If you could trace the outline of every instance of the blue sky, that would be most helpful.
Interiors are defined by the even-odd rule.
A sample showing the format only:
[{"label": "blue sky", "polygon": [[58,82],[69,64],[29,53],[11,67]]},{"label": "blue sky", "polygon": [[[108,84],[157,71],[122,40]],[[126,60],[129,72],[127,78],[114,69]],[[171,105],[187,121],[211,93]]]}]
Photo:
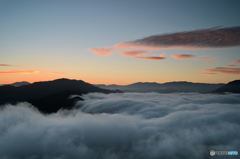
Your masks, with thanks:
[{"label": "blue sky", "polygon": [[[4,64],[11,65],[11,67],[0,67],[0,71],[35,70],[39,70],[40,73],[31,74],[7,73],[0,74],[1,78],[0,83],[6,83],[18,80],[25,80],[32,81],[53,79],[62,76],[72,78],[83,79],[93,83],[118,83],[122,84],[140,81],[154,81],[161,82],[177,80],[186,80],[198,82],[226,82],[240,77],[238,75],[225,75],[219,74],[211,76],[200,75],[201,70],[227,65],[240,58],[239,53],[239,47],[230,47],[221,49],[201,50],[180,50],[182,49],[159,50],[152,52],[153,55],[165,53],[169,56],[176,54],[192,54],[198,56],[210,56],[215,62],[210,64],[197,60],[179,60],[169,59],[162,61],[152,61],[128,58],[117,54],[101,57],[95,55],[88,50],[92,48],[110,47],[122,42],[130,41],[150,36],[209,28],[218,26],[227,27],[240,26],[239,16],[240,14],[240,1],[236,0],[214,0],[210,1],[198,0],[164,0],[130,0],[126,1],[106,0],[99,1],[63,0],[25,0],[21,1],[13,0],[0,0],[0,64]],[[64,74],[50,74],[46,72],[64,72]],[[164,75],[164,77],[157,75],[158,73]],[[189,72],[193,75],[189,78]],[[140,73],[138,69],[143,70]]]}]

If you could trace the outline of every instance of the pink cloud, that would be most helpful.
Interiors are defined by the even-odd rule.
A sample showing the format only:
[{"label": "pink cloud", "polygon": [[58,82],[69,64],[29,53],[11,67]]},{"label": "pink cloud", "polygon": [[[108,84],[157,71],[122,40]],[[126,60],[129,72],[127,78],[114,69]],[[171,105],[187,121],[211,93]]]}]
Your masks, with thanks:
[{"label": "pink cloud", "polygon": [[233,62],[235,63],[240,63],[240,59],[238,59]]},{"label": "pink cloud", "polygon": [[233,64],[229,64],[231,65],[224,65],[227,67],[235,67],[237,65]]},{"label": "pink cloud", "polygon": [[147,51],[141,50],[134,50],[130,51],[127,51],[120,53],[125,56],[129,56],[133,57],[148,53]]},{"label": "pink cloud", "polygon": [[207,69],[201,74],[219,74],[234,75],[240,75],[240,68],[236,68],[224,67],[216,67],[214,68]]},{"label": "pink cloud", "polygon": [[10,66],[12,65],[4,64],[0,64],[0,66]]},{"label": "pink cloud", "polygon": [[165,58],[166,57],[156,56],[137,56],[133,58],[140,59],[153,60],[164,60]]},{"label": "pink cloud", "polygon": [[235,59],[232,65],[236,66],[236,65],[240,64],[240,59],[236,59],[236,61]]},{"label": "pink cloud", "polygon": [[132,50],[130,51],[126,51],[121,53],[121,55],[128,56],[136,59],[140,59],[153,60],[161,60],[165,59],[165,54],[160,54],[160,56],[142,56],[143,54],[147,54],[148,52],[149,51],[141,50]]},{"label": "pink cloud", "polygon": [[233,61],[232,64],[228,65],[225,66],[227,67],[234,67],[238,65],[239,63],[240,65],[240,59],[237,59]]},{"label": "pink cloud", "polygon": [[173,55],[171,56],[175,59],[182,59],[180,60],[185,59],[192,59],[196,57],[194,55],[184,54],[180,54],[178,55]]},{"label": "pink cloud", "polygon": [[112,52],[112,48],[108,47],[104,47],[100,48],[93,48],[88,50],[94,53],[99,56],[107,56],[111,54]]}]

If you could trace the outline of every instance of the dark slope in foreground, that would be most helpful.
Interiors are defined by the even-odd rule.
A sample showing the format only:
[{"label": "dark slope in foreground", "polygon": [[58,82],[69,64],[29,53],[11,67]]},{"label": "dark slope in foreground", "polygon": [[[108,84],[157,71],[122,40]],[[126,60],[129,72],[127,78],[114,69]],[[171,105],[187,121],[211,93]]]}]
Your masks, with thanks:
[{"label": "dark slope in foreground", "polygon": [[180,81],[176,82],[170,82],[159,84],[161,83],[149,82],[140,82],[128,85],[96,85],[99,86],[101,88],[115,90],[117,89],[122,91],[131,92],[154,92],[165,93],[184,92],[192,92],[207,93],[211,92],[224,85],[225,84],[217,84],[199,83],[195,83],[183,81]]},{"label": "dark slope in foreground", "polygon": [[76,94],[80,95],[92,92],[111,93],[116,92],[114,91],[108,90],[100,88],[80,80],[58,79],[53,81],[37,82],[32,84],[16,87],[10,85],[0,86],[0,104],[10,103],[14,103],[18,102],[25,101],[29,102],[39,109],[41,111],[46,113],[50,113],[58,111],[60,109],[70,109],[73,105],[76,100],[83,100],[79,97],[69,98],[70,95]]},{"label": "dark slope in foreground", "polygon": [[236,81],[232,81],[223,86],[219,88],[214,91],[216,93],[223,93],[227,92],[234,93],[240,93],[240,80],[234,80]]}]

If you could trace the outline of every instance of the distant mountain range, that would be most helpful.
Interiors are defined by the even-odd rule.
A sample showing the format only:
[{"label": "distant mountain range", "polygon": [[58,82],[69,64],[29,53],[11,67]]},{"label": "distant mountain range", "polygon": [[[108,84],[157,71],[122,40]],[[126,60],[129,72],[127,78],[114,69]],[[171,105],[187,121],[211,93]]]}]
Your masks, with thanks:
[{"label": "distant mountain range", "polygon": [[[30,84],[30,83],[26,81],[21,81],[23,82],[17,82],[9,84],[3,84],[6,85],[11,85],[17,87],[26,85]],[[4,86],[2,85],[0,85],[0,86]]]},{"label": "distant mountain range", "polygon": [[21,81],[23,82],[16,82],[9,85],[11,85],[17,87],[24,86],[25,85],[29,85],[30,83],[26,81]]},{"label": "distant mountain range", "polygon": [[80,80],[58,79],[53,81],[37,82],[30,84],[19,86],[18,87],[11,85],[6,85],[0,86],[0,105],[7,103],[14,103],[24,101],[26,101],[32,104],[36,107],[41,111],[46,113],[50,113],[58,111],[60,109],[70,109],[73,105],[76,100],[83,100],[79,97],[69,98],[70,95],[80,95],[92,92],[111,93],[118,92],[116,91],[108,90],[100,88]]},{"label": "distant mountain range", "polygon": [[104,89],[116,90],[120,90],[126,92],[155,92],[164,93],[183,92],[194,92],[207,93],[212,92],[221,87],[225,85],[221,83],[219,84],[195,83],[183,81],[178,81],[180,82],[170,82],[159,84],[161,83],[149,82],[140,82],[128,85],[95,85],[97,86]]},{"label": "distant mountain range", "polygon": [[[30,103],[36,107],[40,111],[45,113],[49,113],[56,112],[61,109],[69,109],[73,108],[75,102],[79,100],[83,100],[80,96],[83,94],[95,92],[106,93],[131,92],[157,92],[162,93],[185,92],[213,93],[223,93],[227,92],[236,93],[240,93],[240,80],[233,81],[226,84],[218,84],[196,83],[182,81],[178,82],[168,82],[163,84],[152,82],[140,82],[128,85],[93,85],[80,80],[63,79],[65,78],[51,81],[37,82],[33,83],[23,82],[17,82],[10,85],[4,85],[0,86],[0,105],[3,105],[9,103],[25,102],[26,101]],[[72,98],[69,97],[72,95],[79,95]]]}]

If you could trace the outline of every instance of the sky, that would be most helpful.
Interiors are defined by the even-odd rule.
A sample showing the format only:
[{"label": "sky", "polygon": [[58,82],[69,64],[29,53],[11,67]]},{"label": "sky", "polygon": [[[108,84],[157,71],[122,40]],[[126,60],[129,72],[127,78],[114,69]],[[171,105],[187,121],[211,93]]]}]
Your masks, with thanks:
[{"label": "sky", "polygon": [[128,84],[136,82],[157,82],[161,83],[171,81],[185,81],[211,83],[225,83],[240,78],[240,0],[234,0],[141,0],[90,0],[86,1],[78,0],[0,0],[0,85],[20,81],[27,81],[31,82],[67,78],[83,80],[95,84]]}]

